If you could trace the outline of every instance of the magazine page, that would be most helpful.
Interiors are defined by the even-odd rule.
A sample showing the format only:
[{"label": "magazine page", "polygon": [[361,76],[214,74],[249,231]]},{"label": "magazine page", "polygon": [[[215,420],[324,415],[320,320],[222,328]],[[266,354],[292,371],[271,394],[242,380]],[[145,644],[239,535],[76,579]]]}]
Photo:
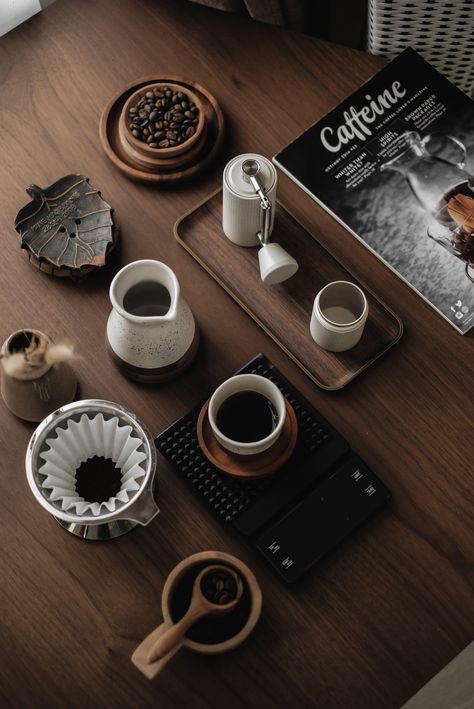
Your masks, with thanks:
[{"label": "magazine page", "polygon": [[474,324],[474,103],[411,49],[407,49],[334,110],[314,124],[274,158],[274,162],[387,264],[462,333],[467,332]]}]

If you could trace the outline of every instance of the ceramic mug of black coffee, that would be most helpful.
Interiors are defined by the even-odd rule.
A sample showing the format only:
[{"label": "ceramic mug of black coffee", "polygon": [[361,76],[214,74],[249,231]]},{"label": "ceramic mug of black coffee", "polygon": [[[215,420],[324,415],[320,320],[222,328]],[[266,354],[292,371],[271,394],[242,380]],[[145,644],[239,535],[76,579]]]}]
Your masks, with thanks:
[{"label": "ceramic mug of black coffee", "polygon": [[274,445],[283,430],[286,414],[285,399],[276,385],[267,378],[253,374],[242,374],[230,378],[217,388],[211,398],[208,411],[209,421],[215,437],[222,447],[232,453],[239,455],[254,455],[262,452]]}]

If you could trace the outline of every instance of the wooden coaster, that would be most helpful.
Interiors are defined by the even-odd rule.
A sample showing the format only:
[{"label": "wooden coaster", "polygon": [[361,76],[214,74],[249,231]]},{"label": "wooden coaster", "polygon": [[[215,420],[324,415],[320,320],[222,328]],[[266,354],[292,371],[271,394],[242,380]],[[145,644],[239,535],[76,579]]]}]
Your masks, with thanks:
[{"label": "wooden coaster", "polygon": [[[359,279],[337,260],[281,203],[277,203],[272,240],[284,247],[299,263],[299,269],[294,276],[281,284],[269,286],[262,282],[259,271],[257,249],[239,247],[226,238],[222,229],[222,189],[221,188],[184,216],[175,225],[175,236],[181,244],[237,302],[305,373],[312,381],[323,389],[334,390],[344,387],[398,342],[403,332],[401,319]],[[328,282],[347,279],[360,286],[366,295],[369,307],[368,319],[360,342],[347,352],[333,353],[320,348],[311,337],[309,325],[315,296]]]},{"label": "wooden coaster", "polygon": [[[120,171],[131,179],[150,184],[163,185],[171,185],[180,183],[196,175],[205,169],[216,157],[222,145],[224,134],[224,117],[219,104],[213,95],[198,83],[187,81],[180,77],[171,76],[165,77],[150,76],[131,83],[117,93],[108,103],[101,116],[99,129],[100,141],[103,149],[107,156]],[[198,95],[203,105],[206,119],[207,130],[204,141],[199,151],[189,151],[189,162],[173,169],[159,169],[155,172],[141,168],[127,155],[122,146],[119,134],[119,121],[122,109],[129,96],[136,91],[149,84],[159,82],[168,82],[182,86],[184,91],[188,88]]]},{"label": "wooden coaster", "polygon": [[288,461],[294,450],[297,441],[298,427],[295,413],[290,403],[285,399],[287,414],[282,432],[276,443],[269,449],[262,453],[250,456],[239,456],[233,455],[221,447],[214,436],[207,413],[208,412],[209,400],[205,403],[199,415],[197,425],[197,438],[202,452],[212,465],[225,473],[236,477],[249,479],[265,477],[277,471]]},{"label": "wooden coaster", "polygon": [[144,384],[160,384],[165,383],[181,375],[192,363],[197,354],[199,347],[200,335],[197,323],[195,333],[192,343],[182,357],[171,365],[155,368],[143,368],[132,365],[119,357],[111,347],[106,337],[106,349],[113,362],[122,374],[128,378]]}]

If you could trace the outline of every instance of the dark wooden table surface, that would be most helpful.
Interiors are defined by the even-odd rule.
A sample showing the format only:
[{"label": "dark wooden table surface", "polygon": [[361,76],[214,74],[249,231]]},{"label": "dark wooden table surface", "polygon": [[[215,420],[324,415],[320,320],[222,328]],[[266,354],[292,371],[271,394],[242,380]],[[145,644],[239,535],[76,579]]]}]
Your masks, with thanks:
[{"label": "dark wooden table surface", "polygon": [[[383,64],[380,59],[176,0],[60,0],[41,14],[0,40],[0,219],[2,252],[0,303],[2,340],[17,327],[38,327],[56,338],[73,337],[81,357],[77,364],[82,396],[115,400],[136,412],[156,435],[257,352],[264,351],[341,432],[394,492],[391,506],[316,569],[299,587],[285,589],[250,550],[213,519],[161,459],[158,469],[160,515],[150,525],[109,544],[84,543],[61,529],[35,502],[26,483],[23,454],[34,427],[16,420],[1,404],[0,451],[0,697],[2,706],[92,707],[297,708],[396,708],[471,641],[474,633],[473,570],[473,335],[462,337],[283,175],[278,196],[403,318],[407,331],[399,345],[345,390],[335,394],[318,390],[172,238],[175,220],[219,185],[222,167],[232,155],[252,150],[270,156],[372,75]],[[72,170],[87,174],[115,209],[121,229],[121,263],[143,258],[162,259],[174,269],[203,331],[202,349],[193,367],[177,381],[150,389],[127,381],[112,368],[104,348],[104,331],[109,310],[108,287],[114,267],[78,286],[34,271],[18,248],[13,218],[27,198],[24,189],[31,182],[44,186]],[[220,100],[228,119],[229,139],[220,160],[207,175],[186,186],[164,192],[131,183],[114,169],[100,150],[98,120],[107,99],[125,83],[149,73],[185,75],[208,86]],[[232,655],[210,658],[182,652],[153,684],[140,675],[128,659],[136,645],[160,620],[159,594],[169,570],[183,557],[207,548],[225,550],[242,558],[255,571],[264,592],[264,613],[252,637]]]}]

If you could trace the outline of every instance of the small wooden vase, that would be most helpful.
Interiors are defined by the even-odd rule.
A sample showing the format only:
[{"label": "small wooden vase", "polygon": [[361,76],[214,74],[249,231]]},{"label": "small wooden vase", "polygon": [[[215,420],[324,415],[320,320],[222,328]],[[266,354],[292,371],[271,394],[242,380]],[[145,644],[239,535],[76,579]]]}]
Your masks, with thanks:
[{"label": "small wooden vase", "polygon": [[[74,398],[77,388],[77,379],[73,370],[66,362],[51,365],[46,362],[32,371],[14,377],[7,374],[1,365],[1,396],[6,406],[13,414],[22,419],[31,422],[40,422],[48,415],[63,405],[71,402]],[[4,343],[1,350],[2,354],[18,352],[26,348],[31,341],[32,336],[36,335],[51,342],[50,338],[37,330],[28,329],[17,331],[11,334]]]}]

